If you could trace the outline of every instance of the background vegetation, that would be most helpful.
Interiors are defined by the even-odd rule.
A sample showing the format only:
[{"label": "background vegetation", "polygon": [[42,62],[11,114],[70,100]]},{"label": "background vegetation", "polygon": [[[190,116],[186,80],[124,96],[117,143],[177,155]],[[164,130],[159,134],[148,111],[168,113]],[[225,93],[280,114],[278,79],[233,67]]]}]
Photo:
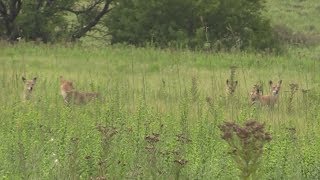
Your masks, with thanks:
[{"label": "background vegetation", "polygon": [[191,0],[184,1],[180,0],[152,1],[138,0],[140,1],[126,1],[115,8],[107,18],[106,26],[109,28],[113,43],[124,42],[137,45],[143,45],[147,43],[162,47],[171,46],[175,47],[179,46],[195,48],[205,48],[209,49],[213,46],[218,49],[232,49],[230,48],[242,49],[250,47],[258,49],[275,48],[277,44],[273,34],[268,20],[260,14],[263,9],[263,1],[259,0],[252,1],[244,0],[209,0],[211,1],[201,0],[197,1]]},{"label": "background vegetation", "polygon": [[83,1],[77,0],[68,1],[64,0],[51,1],[51,0],[46,1],[40,0],[36,1],[6,0],[1,0],[0,3],[0,36],[6,39],[15,40],[20,37],[26,40],[39,40],[45,42],[52,42],[61,40],[66,41],[74,41],[84,36],[90,31],[98,28],[100,32],[100,39],[109,40],[105,35],[110,34],[112,38],[111,43],[127,43],[140,46],[150,44],[160,47],[177,46],[205,49],[213,47],[220,49],[229,49],[234,48],[239,49],[250,48],[263,50],[277,48],[278,43],[275,38],[270,25],[266,17],[261,15],[265,3],[261,0],[196,0],[198,1],[190,0],[185,1],[179,0],[152,1],[146,0],[131,1],[125,0],[95,0],[88,3]]},{"label": "background vegetation", "polygon": [[155,1],[139,0],[135,1],[119,0],[94,0],[90,1],[74,0],[40,0],[34,1],[28,0],[24,1],[18,0],[0,0],[0,38],[7,40],[14,41],[22,39],[26,41],[51,42],[81,41],[85,43],[94,44],[100,43],[102,45],[118,43],[131,44],[137,46],[154,46],[161,47],[201,49],[218,51],[225,50],[258,50],[280,52],[284,49],[283,44],[317,45],[320,39],[318,23],[319,5],[316,0],[305,1],[293,0],[282,2],[271,0],[210,0],[189,0]]},{"label": "background vegetation", "polygon": [[[90,1],[94,4],[77,1],[56,0],[53,5],[48,1],[10,1],[0,0],[0,34],[3,39],[16,40],[22,38],[18,43],[0,42],[0,140],[0,178],[5,179],[187,179],[235,179],[242,175],[229,152],[228,144],[221,138],[220,125],[227,121],[234,121],[240,125],[251,118],[265,124],[265,130],[271,134],[272,140],[264,146],[260,166],[252,179],[318,179],[320,163],[320,123],[320,103],[319,48],[317,39],[319,34],[318,0],[289,0],[285,2],[273,0],[266,1],[265,8],[254,11],[261,19],[253,19],[249,38],[243,39],[247,32],[240,20],[233,20],[232,12],[247,13],[246,9],[230,8],[246,5],[247,1],[225,1],[229,8],[222,10],[220,1],[211,1],[210,7],[206,1],[164,1],[160,3],[151,0],[148,6],[140,0],[129,9],[120,1]],[[64,104],[59,89],[59,75],[73,81],[77,89],[84,91],[100,92],[106,101],[79,106]],[[266,91],[268,80],[278,81],[283,80],[278,104],[272,109],[266,107],[250,106],[248,94],[254,84],[262,82]],[[32,101],[22,102],[23,83],[20,76],[38,77]],[[194,5],[190,9],[185,5],[183,10],[196,16],[180,14],[173,18],[158,15],[151,17],[152,8],[160,8],[164,15],[175,12],[168,3]],[[226,79],[230,77],[230,66],[236,66],[235,80],[239,82],[233,97],[225,94]],[[234,22],[234,25],[213,29],[208,15],[216,17],[220,12],[230,19],[221,18],[221,23]],[[268,42],[286,50],[281,54],[275,55],[264,49]],[[268,39],[260,44],[253,44],[263,33],[273,33],[279,42]],[[180,23],[180,18],[193,20],[195,27],[188,33],[186,23]],[[256,26],[265,25],[269,30],[262,33],[254,30]],[[298,91],[291,93],[292,83],[298,84]],[[125,21],[135,17],[141,21],[134,23]],[[223,38],[211,33],[219,30]],[[8,16],[4,16],[2,12],[10,12]],[[265,51],[249,51],[261,48]],[[104,46],[112,41],[113,46]],[[133,44],[141,47],[134,47],[126,44]],[[249,1],[257,4],[261,1]],[[7,11],[3,11],[3,7],[8,7]],[[36,17],[35,12],[42,15]],[[19,13],[13,13],[20,8]]]}]

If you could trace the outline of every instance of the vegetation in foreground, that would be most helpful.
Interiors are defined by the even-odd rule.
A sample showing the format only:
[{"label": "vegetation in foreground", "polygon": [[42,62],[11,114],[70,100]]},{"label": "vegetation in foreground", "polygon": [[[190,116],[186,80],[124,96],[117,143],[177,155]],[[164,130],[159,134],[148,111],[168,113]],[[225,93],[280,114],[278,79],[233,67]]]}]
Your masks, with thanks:
[{"label": "vegetation in foreground", "polygon": [[[172,179],[176,178],[187,179],[234,179],[241,175],[237,165],[228,154],[230,149],[227,144],[221,137],[220,125],[227,120],[242,124],[249,119],[254,119],[261,123],[265,123],[265,130],[272,135],[272,140],[265,145],[259,168],[254,175],[260,179],[315,179],[319,178],[320,156],[319,150],[320,144],[320,113],[319,108],[320,92],[318,71],[320,67],[317,55],[308,50],[292,50],[289,55],[271,56],[267,54],[225,53],[210,54],[197,52],[120,47],[93,48],[65,45],[38,45],[21,43],[14,46],[1,42],[0,55],[0,104],[1,120],[0,137],[2,141],[0,148],[0,173],[2,179],[86,179],[90,178],[131,179]],[[94,102],[84,105],[65,105],[59,89],[59,79],[61,75],[74,82],[76,89],[91,92],[99,92],[106,101]],[[282,78],[282,87],[278,102],[274,108],[249,106],[249,93],[255,83],[261,82],[266,94],[269,80],[276,82]],[[37,77],[31,101],[22,102],[24,86],[21,76],[31,79]],[[226,96],[226,79],[230,78],[230,66],[236,66],[234,77],[238,82],[233,96]],[[293,87],[298,87],[298,91],[290,91]]]}]

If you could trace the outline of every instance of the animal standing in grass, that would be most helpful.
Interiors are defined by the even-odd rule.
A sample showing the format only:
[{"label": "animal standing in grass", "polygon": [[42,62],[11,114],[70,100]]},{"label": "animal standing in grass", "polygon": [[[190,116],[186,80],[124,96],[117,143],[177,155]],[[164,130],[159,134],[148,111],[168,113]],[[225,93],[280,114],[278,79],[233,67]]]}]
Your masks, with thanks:
[{"label": "animal standing in grass", "polygon": [[36,83],[37,77],[35,77],[31,80],[28,80],[24,77],[22,77],[22,81],[24,82],[23,100],[30,100],[32,96],[32,93],[34,89]]},{"label": "animal standing in grass", "polygon": [[80,92],[74,89],[73,82],[71,81],[65,80],[61,75],[60,78],[60,88],[61,94],[63,98],[65,103],[70,104],[68,103],[81,104],[85,104],[100,97],[100,95],[99,93],[91,92]]},{"label": "animal standing in grass", "polygon": [[269,82],[271,94],[269,95],[262,95],[261,90],[258,86],[254,86],[253,90],[250,93],[251,104],[253,105],[254,104],[259,103],[260,105],[273,107],[276,103],[278,101],[280,89],[281,89],[282,80],[281,80],[276,84],[275,84],[270,80]]}]

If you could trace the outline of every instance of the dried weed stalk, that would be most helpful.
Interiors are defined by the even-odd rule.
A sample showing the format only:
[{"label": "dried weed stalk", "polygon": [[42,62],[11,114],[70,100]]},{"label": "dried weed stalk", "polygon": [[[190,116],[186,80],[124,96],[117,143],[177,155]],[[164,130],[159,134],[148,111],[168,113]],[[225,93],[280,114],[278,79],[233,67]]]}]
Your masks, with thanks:
[{"label": "dried weed stalk", "polygon": [[227,142],[230,147],[231,151],[229,152],[236,163],[238,167],[241,172],[240,179],[249,179],[257,171],[263,151],[263,146],[271,140],[271,135],[264,130],[264,125],[254,120],[250,120],[245,123],[243,127],[233,122],[226,122],[219,127],[222,132],[222,138]]}]

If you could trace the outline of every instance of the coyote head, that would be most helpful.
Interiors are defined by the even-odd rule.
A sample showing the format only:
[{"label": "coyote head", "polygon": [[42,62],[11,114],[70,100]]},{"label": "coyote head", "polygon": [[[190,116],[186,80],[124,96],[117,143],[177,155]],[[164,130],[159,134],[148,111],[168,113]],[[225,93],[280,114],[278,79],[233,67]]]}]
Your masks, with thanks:
[{"label": "coyote head", "polygon": [[31,94],[33,91],[36,83],[37,77],[35,77],[31,80],[28,80],[24,77],[22,77],[22,81],[24,82],[24,92],[23,96],[25,100],[30,99],[31,95]]},{"label": "coyote head", "polygon": [[73,83],[72,81],[65,80],[61,75],[60,78],[60,90],[66,92],[68,92],[74,90]]},{"label": "coyote head", "polygon": [[277,84],[273,83],[270,79],[269,83],[271,92],[271,94],[274,96],[278,95],[281,87],[282,81],[281,79]]}]

